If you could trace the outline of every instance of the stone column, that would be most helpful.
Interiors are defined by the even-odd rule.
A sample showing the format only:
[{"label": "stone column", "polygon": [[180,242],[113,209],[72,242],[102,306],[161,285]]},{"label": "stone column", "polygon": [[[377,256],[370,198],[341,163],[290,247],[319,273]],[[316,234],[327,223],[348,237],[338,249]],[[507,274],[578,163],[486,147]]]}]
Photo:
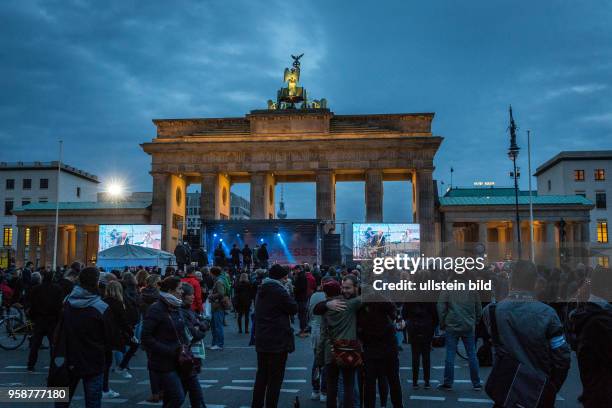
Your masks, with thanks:
[{"label": "stone column", "polygon": [[167,214],[167,201],[166,197],[169,184],[169,175],[164,173],[157,173],[153,172],[152,175],[153,181],[152,204],[151,220],[152,224],[161,225],[162,249],[172,252],[175,248],[167,248],[166,243],[167,243],[170,232],[168,225]]},{"label": "stone column", "polygon": [[417,194],[416,200],[417,206],[417,220],[420,225],[421,247],[427,256],[429,251],[427,245],[434,242],[435,237],[434,218],[434,187],[432,175],[434,169],[418,169],[415,173],[416,190]]},{"label": "stone column", "polygon": [[40,249],[40,258],[38,266],[45,267],[46,265],[46,228],[39,228],[40,234],[41,234]]},{"label": "stone column", "polygon": [[17,228],[17,244],[15,262],[18,268],[25,266],[25,258],[26,236],[26,226],[20,225]]},{"label": "stone column", "polygon": [[448,243],[452,243],[454,239],[453,236],[453,227],[454,223],[452,222],[445,222],[444,227],[444,240],[448,245]]},{"label": "stone column", "polygon": [[590,242],[589,223],[587,222],[584,222],[580,223],[582,241],[586,243]]},{"label": "stone column", "polygon": [[85,230],[85,225],[76,225],[75,236],[75,256],[76,260],[86,265],[87,263],[86,255],[85,251],[87,242],[87,234]]},{"label": "stone column", "polygon": [[251,173],[250,196],[250,207],[251,219],[274,219],[274,190],[275,182],[273,174],[263,172]]},{"label": "stone column", "polygon": [[228,219],[230,215],[230,179],[224,175],[216,173],[204,173],[202,175],[200,204],[201,206],[201,217],[203,221],[211,220]]},{"label": "stone column", "polygon": [[28,260],[33,263],[36,268],[37,265],[37,259],[38,239],[38,235],[39,227],[30,227],[29,242],[29,247]]},{"label": "stone column", "polygon": [[487,223],[485,222],[480,222],[478,225],[478,241],[486,246],[487,242],[488,242],[488,238]]},{"label": "stone column", "polygon": [[59,225],[58,230],[58,234],[57,257],[57,263],[60,267],[65,265],[67,262],[66,257],[67,259],[68,245],[68,232],[65,227]]},{"label": "stone column", "polygon": [[51,225],[46,228],[45,243],[44,247],[45,257],[45,262],[44,266],[49,266],[53,270],[56,268],[53,265],[54,241],[55,239],[54,227],[55,226]]},{"label": "stone column", "polygon": [[335,174],[330,170],[328,170],[317,172],[316,177],[316,218],[323,220],[335,220],[336,201],[335,190]]},{"label": "stone column", "polygon": [[382,170],[367,170],[365,174],[365,198],[366,222],[383,222],[383,198],[384,194],[383,187],[383,175]]}]

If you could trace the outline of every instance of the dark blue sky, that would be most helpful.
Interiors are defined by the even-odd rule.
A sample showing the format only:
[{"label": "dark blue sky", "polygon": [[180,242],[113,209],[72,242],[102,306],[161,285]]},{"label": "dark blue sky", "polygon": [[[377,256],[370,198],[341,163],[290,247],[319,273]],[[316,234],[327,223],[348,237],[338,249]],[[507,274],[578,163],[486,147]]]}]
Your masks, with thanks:
[{"label": "dark blue sky", "polygon": [[[282,69],[290,64],[289,53],[302,53],[302,82],[312,97],[327,97],[331,109],[338,114],[435,111],[434,133],[446,137],[437,157],[435,177],[449,184],[449,168],[454,167],[454,185],[470,185],[478,179],[508,186],[507,131],[507,107],[511,102],[520,131],[521,165],[526,175],[526,129],[533,130],[533,167],[562,150],[612,148],[612,4],[608,1],[446,1],[426,2],[392,1],[215,1],[41,1],[5,0],[0,5],[0,161],[54,160],[59,138],[65,141],[66,162],[99,175],[103,181],[118,176],[125,178],[131,190],[151,190],[149,157],[137,145],[155,136],[151,118],[240,116],[255,108],[262,108],[282,84]],[[385,183],[385,221],[409,221],[410,189],[408,183]],[[338,219],[361,219],[364,212],[363,183],[343,183],[338,185]],[[284,188],[289,217],[314,217],[314,185],[298,184]],[[234,188],[239,194],[249,190],[244,185]]]}]

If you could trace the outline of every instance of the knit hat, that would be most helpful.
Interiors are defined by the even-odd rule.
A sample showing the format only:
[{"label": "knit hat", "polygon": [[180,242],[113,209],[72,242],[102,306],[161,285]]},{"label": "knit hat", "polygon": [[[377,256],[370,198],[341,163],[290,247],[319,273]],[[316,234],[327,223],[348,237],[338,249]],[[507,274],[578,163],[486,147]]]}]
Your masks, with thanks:
[{"label": "knit hat", "polygon": [[194,289],[192,285],[188,283],[184,282],[183,282],[181,286],[183,291],[183,296],[193,295],[194,293]]},{"label": "knit hat", "polygon": [[334,297],[340,295],[341,291],[341,286],[339,282],[334,279],[330,279],[325,281],[322,283],[322,288],[327,297]]},{"label": "knit hat", "polygon": [[269,271],[269,277],[273,279],[279,280],[283,278],[288,275],[288,271],[285,268],[278,264],[273,264]]}]

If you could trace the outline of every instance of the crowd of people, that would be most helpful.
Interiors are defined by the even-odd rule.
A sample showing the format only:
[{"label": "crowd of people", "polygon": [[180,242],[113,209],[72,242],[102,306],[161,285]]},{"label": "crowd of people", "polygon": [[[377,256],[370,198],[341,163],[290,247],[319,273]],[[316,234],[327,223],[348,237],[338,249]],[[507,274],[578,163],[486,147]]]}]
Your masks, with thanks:
[{"label": "crowd of people", "polygon": [[[252,407],[277,407],[288,355],[296,349],[296,337],[306,338],[312,352],[311,399],[323,402],[328,406],[375,408],[377,393],[382,406],[404,407],[400,377],[399,351],[408,343],[411,351],[412,388],[431,388],[431,347],[446,347],[444,378],[438,387],[443,393],[453,389],[455,360],[459,339],[464,343],[473,390],[480,391],[484,387],[480,374],[480,365],[493,365],[485,390],[498,405],[498,395],[514,392],[525,398],[539,392],[536,407],[553,407],[556,394],[565,381],[570,365],[570,349],[575,350],[583,388],[580,400],[585,407],[608,407],[612,399],[612,339],[611,272],[603,268],[590,269],[581,264],[573,268],[550,269],[522,261],[492,267],[480,278],[494,281],[493,290],[487,293],[472,291],[442,291],[429,301],[395,302],[378,293],[366,291],[360,264],[352,268],[302,264],[289,267],[274,264],[268,267],[264,244],[255,251],[233,247],[228,258],[215,253],[211,267],[184,259],[180,268],[130,268],[108,271],[75,263],[53,272],[28,263],[22,268],[0,269],[0,288],[3,306],[20,305],[28,314],[34,328],[29,344],[27,369],[34,372],[45,336],[50,345],[49,385],[68,385],[71,399],[77,386],[82,380],[87,407],[99,407],[101,399],[120,396],[108,386],[110,373],[131,379],[130,362],[139,349],[146,353],[151,392],[148,402],[163,402],[163,407],[180,407],[188,397],[192,407],[206,406],[198,378],[205,356],[204,338],[209,343],[208,350],[222,352],[228,316],[235,314],[238,334],[246,334],[257,355],[257,369],[252,399]],[[415,274],[399,274],[405,280],[476,278],[467,274],[420,271]],[[521,373],[531,379],[519,385],[505,386],[509,370],[517,370],[516,361],[528,371]]]}]

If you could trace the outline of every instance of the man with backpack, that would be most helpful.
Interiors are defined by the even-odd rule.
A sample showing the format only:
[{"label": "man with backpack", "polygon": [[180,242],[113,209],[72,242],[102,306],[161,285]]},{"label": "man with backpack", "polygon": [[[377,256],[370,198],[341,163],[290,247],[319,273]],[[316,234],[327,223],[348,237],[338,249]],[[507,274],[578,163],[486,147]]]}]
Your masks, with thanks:
[{"label": "man with backpack", "polygon": [[[541,408],[553,407],[556,394],[566,379],[570,364],[570,350],[565,338],[562,325],[555,311],[549,306],[537,300],[534,293],[537,276],[536,267],[532,262],[522,260],[515,263],[511,278],[511,289],[508,297],[498,303],[487,306],[484,311],[485,324],[492,338],[495,349],[494,365],[487,382],[487,393],[498,404],[503,400],[510,398],[523,405]],[[530,378],[526,381],[514,381],[514,378]]]}]

